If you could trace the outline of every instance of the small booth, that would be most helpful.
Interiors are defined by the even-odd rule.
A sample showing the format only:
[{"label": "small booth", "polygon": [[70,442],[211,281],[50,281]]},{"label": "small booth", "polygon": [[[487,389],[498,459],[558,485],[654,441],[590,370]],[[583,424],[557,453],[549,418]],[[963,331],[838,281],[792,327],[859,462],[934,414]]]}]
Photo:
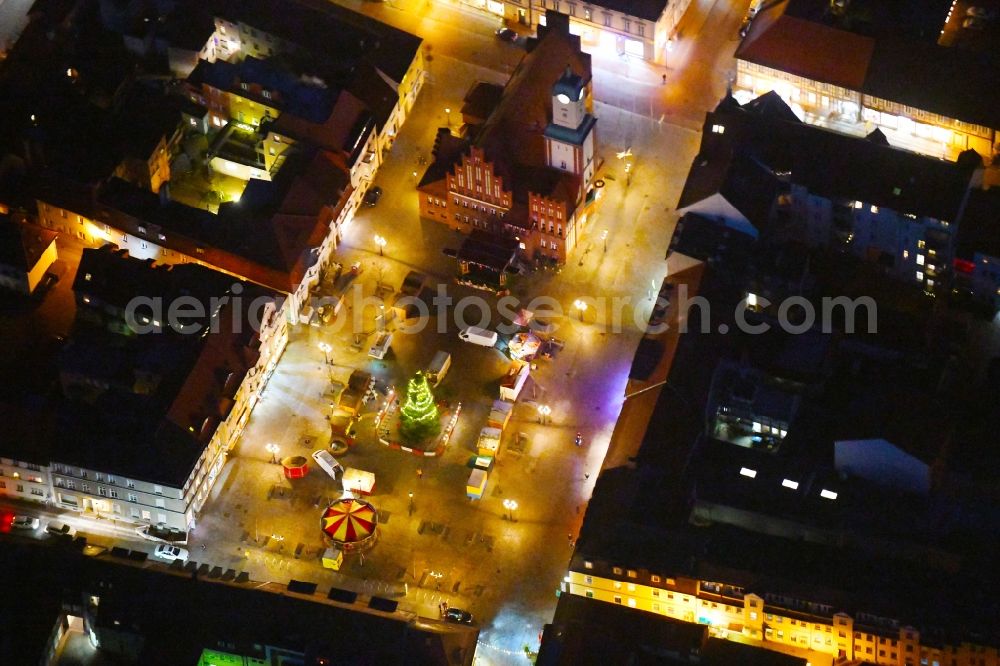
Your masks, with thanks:
[{"label": "small booth", "polygon": [[467,487],[466,491],[467,495],[470,499],[481,499],[485,490],[488,478],[487,472],[478,468],[472,470],[467,483]]},{"label": "small booth", "polygon": [[282,459],[281,462],[285,478],[290,479],[295,479],[304,477],[309,472],[308,458],[301,456],[290,456]]},{"label": "small booth", "polygon": [[346,468],[344,472],[341,480],[344,490],[355,494],[368,495],[372,493],[375,485],[375,475],[370,472],[353,468]]},{"label": "small booth", "polygon": [[508,348],[510,357],[515,360],[533,360],[538,352],[541,344],[541,339],[530,332],[521,332],[514,335],[508,343]]},{"label": "small booth", "polygon": [[502,433],[500,429],[492,427],[487,427],[482,429],[477,444],[477,451],[479,456],[484,456],[498,458]]},{"label": "small booth", "polygon": [[502,430],[504,429],[511,417],[513,409],[513,403],[502,400],[495,400],[488,418],[488,426]]},{"label": "small booth", "polygon": [[343,563],[343,552],[337,548],[328,547],[324,552],[322,556],[322,567],[338,571],[339,571]]},{"label": "small booth", "polygon": [[466,466],[471,469],[481,469],[488,473],[492,472],[494,465],[494,458],[489,456],[471,456]]},{"label": "small booth", "polygon": [[506,401],[515,402],[529,375],[530,371],[530,367],[529,363],[521,361],[514,361],[511,365],[505,377],[501,380],[500,391],[500,398]]}]

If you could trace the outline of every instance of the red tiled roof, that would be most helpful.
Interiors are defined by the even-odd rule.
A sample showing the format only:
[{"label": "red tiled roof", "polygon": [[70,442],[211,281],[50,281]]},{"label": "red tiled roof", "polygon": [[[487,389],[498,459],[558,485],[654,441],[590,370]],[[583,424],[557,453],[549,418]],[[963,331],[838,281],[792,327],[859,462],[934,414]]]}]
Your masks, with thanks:
[{"label": "red tiled roof", "polygon": [[862,90],[875,44],[874,39],[786,14],[789,0],[762,9],[753,22],[750,31],[735,54],[738,59],[773,68],[810,79],[824,82],[855,90]]}]

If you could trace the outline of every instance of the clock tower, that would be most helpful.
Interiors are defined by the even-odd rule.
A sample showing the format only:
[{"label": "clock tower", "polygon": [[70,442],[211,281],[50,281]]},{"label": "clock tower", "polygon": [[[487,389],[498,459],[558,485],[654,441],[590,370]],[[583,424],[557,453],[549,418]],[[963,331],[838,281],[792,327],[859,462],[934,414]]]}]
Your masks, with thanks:
[{"label": "clock tower", "polygon": [[584,192],[589,190],[594,174],[594,130],[597,119],[589,112],[590,98],[590,82],[577,75],[568,64],[564,72],[552,87],[552,120],[545,129],[546,157],[549,166],[579,175],[582,179]]}]

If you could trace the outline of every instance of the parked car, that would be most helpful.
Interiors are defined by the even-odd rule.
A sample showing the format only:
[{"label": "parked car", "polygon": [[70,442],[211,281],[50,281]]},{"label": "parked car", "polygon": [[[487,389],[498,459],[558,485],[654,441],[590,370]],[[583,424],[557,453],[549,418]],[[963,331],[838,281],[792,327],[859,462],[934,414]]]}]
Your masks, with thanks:
[{"label": "parked car", "polygon": [[60,521],[54,520],[48,523],[45,528],[47,533],[57,536],[68,536],[73,537],[76,533],[76,529],[69,525]]},{"label": "parked car", "polygon": [[176,560],[187,561],[189,554],[186,549],[167,544],[161,544],[155,547],[153,555],[158,558],[172,562]]},{"label": "parked car", "polygon": [[40,522],[38,518],[20,515],[14,517],[11,524],[11,527],[16,529],[31,530],[35,530],[39,528]]},{"label": "parked car", "polygon": [[374,207],[378,202],[383,192],[382,187],[376,186],[367,191],[364,197],[364,203],[370,207]]},{"label": "parked car", "polygon": [[514,31],[505,27],[500,27],[496,32],[497,37],[502,40],[513,43],[517,41],[519,35]]},{"label": "parked car", "polygon": [[457,608],[449,608],[444,612],[444,617],[447,621],[455,623],[471,624],[473,621],[473,615],[467,611]]}]

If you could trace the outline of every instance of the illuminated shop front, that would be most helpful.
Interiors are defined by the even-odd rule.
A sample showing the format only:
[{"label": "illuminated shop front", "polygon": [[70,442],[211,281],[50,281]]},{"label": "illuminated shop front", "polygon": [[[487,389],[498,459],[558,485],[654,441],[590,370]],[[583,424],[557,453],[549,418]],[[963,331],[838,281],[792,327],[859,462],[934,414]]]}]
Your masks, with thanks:
[{"label": "illuminated shop front", "polygon": [[891,145],[934,157],[955,160],[962,151],[972,149],[986,158],[994,153],[995,131],[991,128],[964,122],[834,85],[798,76],[739,59],[734,95],[741,104],[773,90],[806,122],[856,136],[866,136],[877,128],[885,135]]}]

